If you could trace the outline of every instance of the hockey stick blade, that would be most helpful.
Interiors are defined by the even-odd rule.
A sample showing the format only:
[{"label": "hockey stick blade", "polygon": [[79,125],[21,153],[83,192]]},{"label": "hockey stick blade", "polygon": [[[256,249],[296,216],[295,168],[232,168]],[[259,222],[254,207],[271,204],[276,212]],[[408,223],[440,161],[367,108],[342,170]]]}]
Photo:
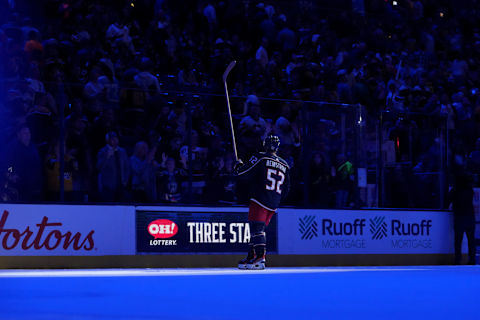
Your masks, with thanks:
[{"label": "hockey stick blade", "polygon": [[236,63],[235,59],[234,61],[231,62],[226,69],[223,75],[223,82],[226,82],[226,80],[231,70],[235,67]]}]

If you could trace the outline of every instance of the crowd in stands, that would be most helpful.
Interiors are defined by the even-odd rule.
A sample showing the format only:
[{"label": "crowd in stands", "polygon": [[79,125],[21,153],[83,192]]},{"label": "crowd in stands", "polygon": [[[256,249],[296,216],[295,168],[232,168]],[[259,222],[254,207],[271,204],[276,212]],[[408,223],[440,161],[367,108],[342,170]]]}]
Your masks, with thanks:
[{"label": "crowd in stands", "polygon": [[[42,0],[31,6],[25,5],[28,1],[3,1],[6,19],[0,27],[1,93],[0,117],[3,124],[0,135],[1,201],[59,201],[60,174],[63,170],[64,200],[80,202],[89,201],[189,203],[239,203],[241,196],[233,172],[234,158],[222,79],[226,67],[233,59],[238,62],[229,79],[239,155],[243,160],[260,147],[261,138],[271,132],[281,137],[280,155],[292,166],[294,190],[287,200],[290,205],[304,205],[304,183],[308,184],[311,205],[323,207],[349,207],[354,201],[355,168],[359,165],[350,149],[343,150],[339,122],[320,119],[308,131],[304,129],[310,113],[322,112],[327,104],[332,108],[363,105],[366,125],[382,123],[384,141],[393,141],[394,164],[409,162],[411,172],[441,171],[439,135],[434,131],[444,126],[448,138],[447,170],[480,172],[480,5],[477,1],[423,0],[351,0],[328,7],[326,1],[155,0],[103,1],[71,0]],[[397,197],[410,189],[401,165],[397,164],[391,177]],[[308,139],[308,154],[302,151]],[[412,206],[400,200],[398,206]]]}]

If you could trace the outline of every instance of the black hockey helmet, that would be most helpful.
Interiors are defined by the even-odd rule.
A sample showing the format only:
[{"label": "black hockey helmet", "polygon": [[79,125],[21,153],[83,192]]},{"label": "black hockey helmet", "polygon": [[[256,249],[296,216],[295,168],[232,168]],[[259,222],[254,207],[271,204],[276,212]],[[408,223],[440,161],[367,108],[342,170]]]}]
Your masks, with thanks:
[{"label": "black hockey helmet", "polygon": [[278,149],[280,145],[280,140],[278,136],[274,135],[269,135],[264,139],[263,144],[263,146],[266,152],[276,152]]}]

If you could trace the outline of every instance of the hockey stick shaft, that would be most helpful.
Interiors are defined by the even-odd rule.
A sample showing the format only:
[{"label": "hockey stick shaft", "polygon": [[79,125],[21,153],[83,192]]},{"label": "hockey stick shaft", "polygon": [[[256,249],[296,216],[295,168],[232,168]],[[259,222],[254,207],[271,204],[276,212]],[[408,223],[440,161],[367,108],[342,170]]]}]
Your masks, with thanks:
[{"label": "hockey stick shaft", "polygon": [[232,61],[228,66],[223,75],[223,79],[226,95],[228,110],[229,119],[230,123],[232,137],[233,141],[233,145],[235,160],[238,161],[238,156],[237,152],[235,135],[234,130],[232,118],[231,109],[228,91],[227,82],[227,78],[230,72],[234,67],[236,65],[236,61]]}]

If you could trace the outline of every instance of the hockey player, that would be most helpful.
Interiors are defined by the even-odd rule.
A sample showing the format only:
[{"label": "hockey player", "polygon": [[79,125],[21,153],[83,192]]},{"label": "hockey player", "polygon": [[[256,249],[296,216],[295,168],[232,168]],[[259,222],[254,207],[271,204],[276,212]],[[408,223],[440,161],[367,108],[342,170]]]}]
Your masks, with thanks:
[{"label": "hockey player", "polygon": [[289,167],[285,160],[276,155],[280,144],[279,136],[268,135],[263,142],[265,152],[260,152],[251,157],[248,163],[244,164],[241,160],[237,163],[236,170],[239,179],[248,179],[248,183],[250,192],[250,198],[248,218],[251,235],[248,254],[246,258],[241,260],[238,264],[239,269],[265,269],[266,242],[265,229],[279,206],[281,199],[288,193],[289,183]]}]

